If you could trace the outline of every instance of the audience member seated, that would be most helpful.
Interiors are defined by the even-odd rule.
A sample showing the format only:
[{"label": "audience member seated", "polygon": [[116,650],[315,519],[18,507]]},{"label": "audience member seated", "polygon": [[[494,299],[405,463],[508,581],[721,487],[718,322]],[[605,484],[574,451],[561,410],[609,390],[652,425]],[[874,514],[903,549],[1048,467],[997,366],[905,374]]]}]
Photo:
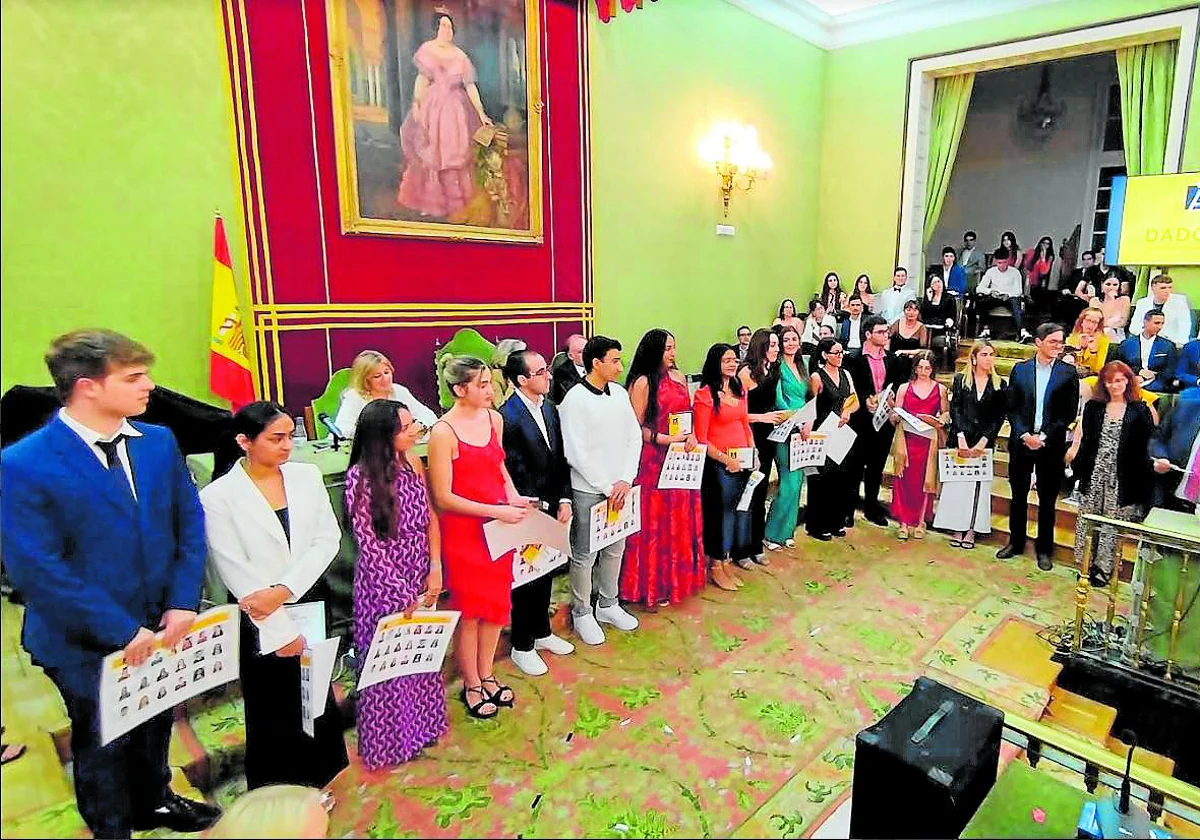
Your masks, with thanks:
[{"label": "audience member seated", "polygon": [[1105,316],[1104,325],[1105,332],[1111,340],[1118,342],[1124,341],[1126,337],[1126,327],[1129,322],[1131,303],[1129,296],[1122,293],[1120,278],[1114,275],[1110,275],[1103,279],[1100,287],[1099,306]]},{"label": "audience member seated", "polygon": [[898,265],[894,271],[891,288],[879,295],[876,305],[876,312],[889,324],[896,322],[902,316],[905,303],[916,300],[916,292],[908,286],[908,274],[906,268]]},{"label": "audience member seated", "polygon": [[1106,362],[1111,341],[1101,328],[1104,321],[1103,311],[1097,307],[1089,307],[1082,312],[1075,321],[1073,329],[1067,340],[1067,346],[1074,349],[1075,363],[1080,375],[1093,377],[1100,372]]},{"label": "audience member seated", "polygon": [[522,339],[509,339],[499,340],[490,360],[491,377],[493,388],[493,406],[498,409],[504,404],[516,389],[515,385],[505,376],[504,368],[508,358],[512,353],[527,349],[527,344]]},{"label": "audience member seated", "polygon": [[366,350],[357,355],[351,367],[350,386],[343,394],[334,424],[343,435],[352,436],[359,416],[366,404],[375,399],[390,399],[404,404],[410,411],[416,421],[428,429],[437,422],[437,414],[418,401],[406,387],[393,381],[394,367],[388,358],[378,351]]},{"label": "audience member seated", "polygon": [[966,274],[963,268],[956,263],[957,255],[954,248],[947,246],[942,249],[942,260],[940,264],[928,267],[927,279],[936,275],[942,282],[944,290],[953,295],[962,296],[967,292],[967,281]]},{"label": "audience member seated", "polygon": [[836,332],[838,326],[836,318],[827,311],[819,298],[814,298],[809,303],[807,319],[803,323],[800,331],[802,342],[802,350],[805,355],[810,355],[816,347],[821,338],[821,327],[825,326]]},{"label": "audience member seated", "polygon": [[913,299],[904,304],[902,317],[890,325],[889,331],[891,351],[897,356],[898,381],[903,382],[909,379],[912,369],[912,358],[929,347],[929,332],[920,319],[920,304]]},{"label": "audience member seated", "polygon": [[[981,320],[986,313],[985,308],[989,303],[1004,303],[1010,310],[1021,341],[1027,340],[1030,336],[1024,322],[1023,280],[1020,270],[1011,264],[1011,252],[1003,248],[999,248],[993,254],[994,263],[986,272],[977,289],[977,303]],[[979,338],[990,338],[990,329],[985,325],[980,333]]]},{"label": "audience member seated", "polygon": [[1163,313],[1165,320],[1161,333],[1162,337],[1181,348],[1193,335],[1189,303],[1185,295],[1173,292],[1173,279],[1165,274],[1160,274],[1151,281],[1150,295],[1137,301],[1129,323],[1136,325],[1142,324],[1146,312],[1153,308],[1160,309]]},{"label": "audience member seated", "polygon": [[1064,294],[1075,294],[1081,283],[1091,284],[1094,288],[1099,286],[1103,273],[1096,265],[1096,253],[1091,250],[1085,250],[1081,256],[1081,265],[1073,269],[1070,275],[1069,282],[1062,284],[1062,290]]},{"label": "audience member seated", "polygon": [[1012,231],[1005,231],[1000,238],[999,249],[1004,249],[1010,254],[1010,262],[1013,268],[1023,273],[1025,266],[1025,254],[1020,247]]},{"label": "audience member seated", "polygon": [[574,334],[568,338],[564,357],[557,363],[552,372],[552,378],[551,401],[557,405],[561,403],[567,392],[582,380],[586,374],[583,364],[583,350],[586,344],[586,340],[582,335]]},{"label": "audience member seated", "polygon": [[740,365],[745,361],[749,351],[750,342],[752,337],[752,331],[748,325],[740,325],[737,330],[737,343],[733,346]]},{"label": "audience member seated", "polygon": [[845,353],[848,358],[853,357],[861,353],[864,341],[864,324],[869,316],[865,314],[864,303],[860,296],[854,295],[849,300],[847,305],[848,317],[841,324],[837,335],[838,339],[845,349]]},{"label": "audience member seated", "polygon": [[1141,333],[1127,339],[1119,347],[1117,357],[1135,371],[1143,389],[1159,393],[1169,391],[1175,366],[1175,346],[1160,334],[1166,321],[1163,312],[1158,309],[1150,309],[1143,315],[1143,327]]},{"label": "audience member seated", "polygon": [[796,329],[802,333],[805,325],[804,319],[800,317],[794,301],[791,299],[784,299],[780,305],[777,318],[773,321],[773,326],[790,326]]},{"label": "audience member seated", "polygon": [[920,319],[925,326],[930,337],[929,347],[936,354],[939,366],[953,365],[953,359],[950,355],[955,343],[958,317],[958,297],[945,291],[944,281],[939,274],[930,274],[927,281],[927,290],[920,305]]},{"label": "audience member seated", "polygon": [[1025,275],[1031,295],[1037,300],[1041,293],[1051,291],[1052,274],[1055,258],[1053,240],[1050,236],[1043,236],[1034,248],[1028,249],[1025,253],[1023,263]]},{"label": "audience member seated", "polygon": [[861,274],[856,278],[854,290],[850,297],[858,296],[863,301],[864,313],[868,315],[873,314],[876,296],[872,290],[870,277],[866,274]]},{"label": "audience member seated", "polygon": [[958,261],[965,274],[968,294],[973,294],[977,287],[985,270],[985,257],[982,249],[977,246],[977,236],[974,230],[964,232],[962,249],[958,256]]},{"label": "audience member seated", "polygon": [[1190,512],[1194,511],[1200,489],[1200,389],[1193,388],[1183,392],[1170,412],[1163,421],[1150,448],[1156,480],[1155,505]]},{"label": "audience member seated", "polygon": [[1189,389],[1200,389],[1200,333],[1196,338],[1186,344],[1179,353],[1175,369],[1173,386],[1175,390],[1185,392]]},{"label": "audience member seated", "polygon": [[836,272],[830,272],[825,275],[821,292],[818,296],[824,306],[827,313],[840,320],[846,310],[847,295],[842,290],[840,286],[840,279]]}]

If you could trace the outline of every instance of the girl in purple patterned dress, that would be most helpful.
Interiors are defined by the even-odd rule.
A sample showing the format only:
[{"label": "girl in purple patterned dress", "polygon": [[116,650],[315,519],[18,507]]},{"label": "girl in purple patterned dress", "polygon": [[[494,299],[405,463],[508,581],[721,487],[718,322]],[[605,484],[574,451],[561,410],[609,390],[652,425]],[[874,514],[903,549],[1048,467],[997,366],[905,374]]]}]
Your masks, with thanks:
[{"label": "girl in purple patterned dress", "polygon": [[[355,569],[353,602],[355,649],[365,661],[379,619],[392,613],[436,606],[442,584],[440,540],[436,515],[432,514],[422,465],[412,448],[424,431],[403,404],[390,400],[374,400],[365,407],[357,425],[346,483],[346,506],[359,551]],[[409,761],[448,730],[445,689],[440,673],[403,676],[365,688],[357,699],[358,750],[365,766],[372,770]]]}]

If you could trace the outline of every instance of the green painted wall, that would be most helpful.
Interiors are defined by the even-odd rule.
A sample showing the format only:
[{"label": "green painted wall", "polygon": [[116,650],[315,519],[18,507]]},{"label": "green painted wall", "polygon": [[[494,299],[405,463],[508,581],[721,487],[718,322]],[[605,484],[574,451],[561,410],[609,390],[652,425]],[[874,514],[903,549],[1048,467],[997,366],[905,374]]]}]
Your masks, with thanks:
[{"label": "green painted wall", "polygon": [[2,261],[4,302],[0,330],[0,379],[4,390],[14,384],[49,384],[41,357],[51,337],[71,329],[101,325],[126,332],[154,349],[159,359],[154,374],[162,385],[213,401],[207,386],[207,350],[212,268],[212,216],[218,207],[226,217],[239,280],[246,277],[234,176],[224,55],[213,2],[194,0],[2,0],[0,91],[2,95]]},{"label": "green painted wall", "polygon": [[[1060,0],[1026,10],[832,51],[827,55],[821,160],[820,209],[816,265],[819,271],[837,270],[844,279],[866,270],[878,287],[890,277],[896,253],[908,63],[909,59],[1181,7],[1177,0]],[[1185,142],[1184,169],[1200,170],[1200,75],[1193,78],[1193,92]],[[1176,269],[1177,290],[1186,291],[1200,307],[1200,269]]]},{"label": "green painted wall", "polygon": [[[664,326],[677,335],[680,368],[697,371],[710,343],[732,340],[737,324],[768,324],[780,299],[814,283],[824,52],[718,0],[666,0],[603,24],[592,18],[590,54],[595,295],[598,333],[613,335],[625,344],[627,361],[644,330]],[[733,197],[729,221],[738,229],[733,238],[715,236],[715,225],[722,220],[716,174],[700,162],[695,145],[715,121],[736,120],[754,125],[776,168],[771,179]]]}]

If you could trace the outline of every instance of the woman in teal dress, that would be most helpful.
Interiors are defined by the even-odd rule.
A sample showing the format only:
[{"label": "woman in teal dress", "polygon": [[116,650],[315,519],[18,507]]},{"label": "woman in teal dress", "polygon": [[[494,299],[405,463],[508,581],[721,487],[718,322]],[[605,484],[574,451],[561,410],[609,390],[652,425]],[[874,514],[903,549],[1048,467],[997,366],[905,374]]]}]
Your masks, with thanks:
[{"label": "woman in teal dress", "polygon": [[[790,470],[790,446],[780,444],[776,453],[776,464],[779,475],[779,487],[767,520],[765,545],[770,550],[778,550],[784,546],[791,547],[795,545],[793,537],[797,525],[800,496],[804,477],[803,470]],[[777,388],[777,409],[783,411],[799,411],[808,400],[808,374],[800,354],[801,342],[799,333],[792,327],[784,327],[781,332],[782,352],[780,363],[780,376]]]}]

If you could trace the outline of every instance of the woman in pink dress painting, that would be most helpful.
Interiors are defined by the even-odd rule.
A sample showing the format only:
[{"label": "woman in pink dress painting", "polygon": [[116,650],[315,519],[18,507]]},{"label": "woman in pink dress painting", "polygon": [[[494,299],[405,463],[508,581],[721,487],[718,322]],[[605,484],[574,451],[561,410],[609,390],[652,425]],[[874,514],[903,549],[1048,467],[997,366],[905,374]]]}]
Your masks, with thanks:
[{"label": "woman in pink dress painting", "polygon": [[474,133],[482,126],[494,124],[484,111],[477,86],[474,66],[465,52],[454,43],[454,21],[448,10],[438,6],[433,17],[434,38],[420,45],[413,57],[418,73],[413,92],[413,104],[401,127],[400,139],[404,165],[397,197],[398,203],[423,215],[444,218],[461,209],[474,194],[472,142]]}]

